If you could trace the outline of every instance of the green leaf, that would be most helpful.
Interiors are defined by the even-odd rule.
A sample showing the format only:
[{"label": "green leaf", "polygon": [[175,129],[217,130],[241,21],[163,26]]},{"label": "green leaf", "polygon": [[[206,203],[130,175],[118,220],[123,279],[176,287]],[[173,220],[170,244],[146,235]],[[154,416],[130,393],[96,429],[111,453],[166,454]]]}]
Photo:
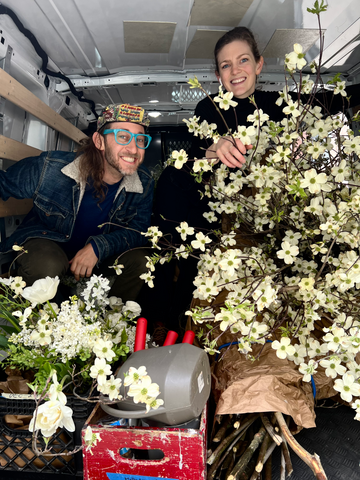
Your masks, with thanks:
[{"label": "green leaf", "polygon": [[0,335],[0,347],[5,348],[9,347],[8,346],[8,341],[7,337],[3,336],[5,335]]},{"label": "green leaf", "polygon": [[5,330],[3,331],[11,335],[13,333],[18,333],[18,331],[15,327],[4,325],[0,325],[0,329]]},{"label": "green leaf", "polygon": [[341,79],[341,78],[340,73],[335,74],[332,78],[327,81],[327,84],[332,85],[337,84],[335,83],[343,81]]},{"label": "green leaf", "polygon": [[201,85],[196,76],[195,75],[194,79],[188,79],[190,80],[186,83],[190,84],[190,88],[201,88]]},{"label": "green leaf", "polygon": [[307,8],[307,11],[310,13],[318,15],[322,12],[325,12],[327,9],[327,4],[326,6],[323,0],[321,0],[321,4],[319,6],[319,2],[320,1],[316,0],[313,6],[313,8]]}]

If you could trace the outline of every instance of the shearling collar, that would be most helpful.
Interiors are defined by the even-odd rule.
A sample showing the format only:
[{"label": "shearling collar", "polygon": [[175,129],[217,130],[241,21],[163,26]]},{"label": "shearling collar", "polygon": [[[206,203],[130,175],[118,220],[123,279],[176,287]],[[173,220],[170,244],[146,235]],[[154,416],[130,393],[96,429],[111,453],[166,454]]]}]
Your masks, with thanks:
[{"label": "shearling collar", "polygon": [[[124,176],[120,184],[117,192],[115,197],[116,199],[123,188],[128,192],[138,193],[143,194],[143,186],[141,181],[137,172],[133,173],[135,174]],[[81,181],[80,176],[80,171],[79,166],[81,159],[81,155],[72,162],[61,169],[62,173],[76,181],[80,186],[80,204],[83,197],[85,190],[85,183]]]}]

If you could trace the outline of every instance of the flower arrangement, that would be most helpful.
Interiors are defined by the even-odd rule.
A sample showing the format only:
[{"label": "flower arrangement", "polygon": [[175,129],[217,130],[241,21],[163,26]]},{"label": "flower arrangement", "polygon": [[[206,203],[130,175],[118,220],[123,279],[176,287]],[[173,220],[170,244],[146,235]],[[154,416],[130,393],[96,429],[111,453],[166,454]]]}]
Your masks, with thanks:
[{"label": "flower arrangement", "polygon": [[[29,386],[34,392],[37,407],[29,431],[41,430],[43,437],[49,437],[61,426],[71,431],[75,430],[71,408],[66,406],[67,398],[63,391],[72,393],[77,396],[80,390],[83,400],[112,402],[121,400],[120,388],[123,382],[121,378],[116,378],[112,369],[120,359],[126,359],[128,353],[133,351],[136,326],[134,319],[140,315],[141,309],[137,302],[128,301],[124,305],[120,298],[107,296],[110,289],[109,279],[94,275],[89,280],[80,297],[74,296],[58,305],[51,302],[57,291],[59,279],[47,277],[36,281],[31,287],[27,287],[21,277],[12,277],[0,280],[2,291],[0,295],[0,316],[7,321],[5,325],[1,325],[0,345],[7,355],[1,364],[15,368],[34,371],[34,381]],[[151,381],[144,366],[137,370],[131,367],[124,381],[124,386],[129,387],[127,395],[133,398],[135,403],[145,403],[147,411],[157,408],[164,403],[159,397],[159,386]],[[95,389],[105,397],[93,396]],[[41,404],[44,399],[49,400]]]},{"label": "flower arrangement", "polygon": [[[360,368],[357,355],[360,351],[360,312],[359,308],[360,282],[360,169],[358,159],[360,152],[360,137],[354,135],[344,114],[327,115],[327,108],[313,105],[314,96],[322,83],[319,64],[309,66],[316,77],[312,79],[302,71],[306,64],[301,46],[295,43],[294,50],[285,58],[286,84],[276,103],[283,107],[284,119],[276,123],[256,105],[254,97],[249,99],[254,105],[254,114],[247,117],[252,126],[237,126],[236,131],[228,131],[224,136],[236,146],[234,139],[239,139],[248,147],[244,169],[232,170],[207,159],[189,160],[185,151],[174,151],[168,162],[178,168],[193,161],[192,169],[195,179],[201,183],[204,172],[212,171],[211,180],[205,182],[205,194],[208,199],[209,211],[203,214],[210,223],[226,218],[227,230],[203,232],[183,221],[177,228],[184,243],[180,245],[169,245],[157,227],[151,227],[147,233],[156,249],[163,247],[162,254],[154,255],[148,263],[149,272],[142,277],[151,285],[156,263],[173,257],[186,258],[190,255],[199,258],[194,295],[198,305],[188,312],[195,324],[199,325],[199,335],[208,354],[219,354],[223,335],[229,334],[242,354],[254,360],[268,341],[279,359],[287,359],[295,363],[305,382],[316,381],[318,371],[323,371],[342,400],[351,404],[360,420]],[[194,117],[185,121],[191,133],[215,143],[220,139],[216,125]],[[218,95],[213,100],[214,108],[227,110],[236,103],[231,92],[224,93],[220,86]],[[344,108],[349,104],[344,83],[337,74],[331,83],[333,95],[342,95]],[[312,13],[318,14],[327,7],[316,2]],[[189,84],[206,92],[195,77]],[[305,93],[309,102],[303,103],[300,96]],[[350,120],[359,121],[358,115]]]}]

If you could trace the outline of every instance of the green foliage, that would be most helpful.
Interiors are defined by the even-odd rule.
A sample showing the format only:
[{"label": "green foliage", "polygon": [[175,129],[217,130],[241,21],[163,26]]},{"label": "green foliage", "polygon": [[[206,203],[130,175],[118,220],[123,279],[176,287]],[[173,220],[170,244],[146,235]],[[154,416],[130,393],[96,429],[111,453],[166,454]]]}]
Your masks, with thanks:
[{"label": "green foliage", "polygon": [[324,2],[324,0],[321,0],[321,1],[320,5],[318,0],[316,0],[314,3],[313,8],[307,8],[307,10],[308,12],[313,14],[320,15],[320,13],[324,12],[327,10],[327,6]]},{"label": "green foliage", "polygon": [[294,196],[294,201],[298,195],[299,196],[304,199],[308,198],[304,190],[300,185],[301,185],[300,180],[298,179],[295,184],[288,185],[287,188],[290,194]]},{"label": "green foliage", "polygon": [[332,85],[337,84],[335,83],[340,82],[342,81],[341,78],[340,73],[337,73],[336,75],[327,81],[327,84]]},{"label": "green foliage", "polygon": [[190,88],[202,88],[201,85],[196,76],[192,79],[188,79],[190,80],[186,83],[190,84]]}]

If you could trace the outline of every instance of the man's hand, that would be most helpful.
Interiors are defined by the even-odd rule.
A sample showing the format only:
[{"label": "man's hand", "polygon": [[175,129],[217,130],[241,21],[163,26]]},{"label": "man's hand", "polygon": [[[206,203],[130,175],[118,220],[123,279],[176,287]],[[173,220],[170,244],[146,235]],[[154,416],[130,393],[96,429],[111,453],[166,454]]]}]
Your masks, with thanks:
[{"label": "man's hand", "polygon": [[77,252],[73,259],[68,262],[72,265],[70,269],[74,276],[78,282],[80,278],[89,277],[91,276],[93,268],[96,264],[99,258],[95,254],[91,242],[83,248]]},{"label": "man's hand", "polygon": [[[242,142],[238,139],[232,139],[231,137],[222,137],[217,143],[208,148],[206,152],[206,158],[212,158],[216,157],[227,166],[232,168],[237,167],[241,168],[245,163],[245,159],[243,156],[247,150],[252,148],[252,145],[244,146]],[[234,140],[236,145],[234,145]]]}]

